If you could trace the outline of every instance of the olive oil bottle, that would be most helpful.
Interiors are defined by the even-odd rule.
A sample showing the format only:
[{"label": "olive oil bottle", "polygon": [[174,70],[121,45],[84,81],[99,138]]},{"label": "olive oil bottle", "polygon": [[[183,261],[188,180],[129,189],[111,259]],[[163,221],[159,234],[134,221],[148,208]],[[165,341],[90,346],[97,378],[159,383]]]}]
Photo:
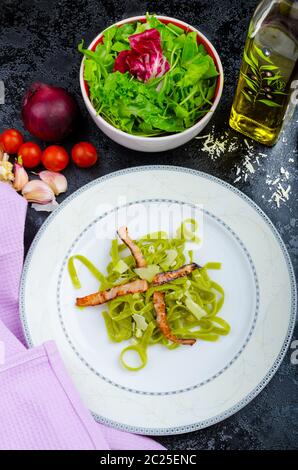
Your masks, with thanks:
[{"label": "olive oil bottle", "polygon": [[293,98],[293,90],[298,84],[297,68],[298,50],[298,0],[263,0],[258,6],[251,21],[245,46],[238,84],[232,107],[230,118],[230,126],[234,129],[266,145],[275,145],[285,120],[289,118],[297,100]]}]

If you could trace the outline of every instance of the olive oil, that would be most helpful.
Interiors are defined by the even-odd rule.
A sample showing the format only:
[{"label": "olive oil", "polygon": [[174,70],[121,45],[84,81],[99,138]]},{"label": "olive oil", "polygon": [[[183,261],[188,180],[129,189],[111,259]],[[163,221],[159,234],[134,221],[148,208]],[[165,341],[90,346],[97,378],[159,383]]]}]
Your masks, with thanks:
[{"label": "olive oil", "polygon": [[250,24],[248,35],[245,45],[239,80],[230,116],[230,126],[236,130],[266,145],[275,145],[285,120],[285,115],[289,116],[288,107],[294,105],[291,101],[291,95],[297,72],[298,46],[298,1],[285,0],[275,1],[263,0],[257,8]]}]

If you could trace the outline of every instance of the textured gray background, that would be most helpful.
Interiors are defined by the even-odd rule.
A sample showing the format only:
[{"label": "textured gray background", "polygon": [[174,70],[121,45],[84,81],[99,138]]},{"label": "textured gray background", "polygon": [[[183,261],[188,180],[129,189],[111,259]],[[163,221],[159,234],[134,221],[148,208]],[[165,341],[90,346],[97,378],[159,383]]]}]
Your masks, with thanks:
[{"label": "textured gray background", "polygon": [[[297,176],[297,113],[282,138],[274,148],[270,149],[254,143],[254,154],[261,152],[266,154],[256,172],[247,178],[235,183],[237,165],[243,168],[243,158],[247,152],[243,137],[228,129],[228,119],[238,74],[248,23],[257,2],[253,0],[170,0],[148,1],[111,0],[107,1],[93,0],[0,0],[0,80],[4,81],[6,89],[6,104],[0,106],[0,130],[9,127],[23,128],[19,117],[21,99],[25,89],[34,81],[39,80],[66,87],[76,95],[84,118],[79,132],[73,137],[73,141],[90,139],[97,147],[101,158],[94,168],[87,170],[80,170],[71,166],[65,172],[69,182],[69,193],[98,176],[126,167],[149,164],[174,164],[201,170],[219,177],[235,185],[254,200],[273,221],[285,241],[294,265],[297,269],[298,242],[297,231]],[[214,160],[201,150],[202,141],[194,140],[181,148],[161,154],[141,154],[121,147],[109,140],[94,126],[85,109],[80,94],[78,76],[81,58],[76,45],[84,38],[88,43],[103,29],[117,20],[135,14],[142,14],[147,11],[154,12],[182,19],[201,30],[211,40],[221,56],[225,73],[225,85],[222,100],[212,122],[206,130],[208,133],[214,123],[216,136],[228,131],[230,138],[236,136],[240,149]],[[251,403],[232,417],[207,429],[179,436],[157,438],[169,449],[298,449],[297,375],[298,367],[290,363],[290,349],[278,372],[263,392]],[[289,179],[286,183],[291,185],[291,198],[278,209],[270,199],[272,193],[266,182],[266,174],[272,179],[279,175],[281,166],[289,171]],[[48,215],[28,209],[25,243],[28,248],[36,232]],[[70,146],[72,142],[70,138],[66,145]],[[297,337],[297,328],[293,338]]]}]

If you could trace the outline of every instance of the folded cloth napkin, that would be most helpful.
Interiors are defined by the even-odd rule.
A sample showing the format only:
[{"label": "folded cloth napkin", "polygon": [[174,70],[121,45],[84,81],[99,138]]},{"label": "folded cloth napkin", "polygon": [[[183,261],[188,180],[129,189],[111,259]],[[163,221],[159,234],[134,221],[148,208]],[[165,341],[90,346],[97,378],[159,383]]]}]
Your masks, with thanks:
[{"label": "folded cloth napkin", "polygon": [[23,260],[23,246],[24,224],[27,206],[25,199],[20,196],[8,184],[0,183],[0,425],[0,449],[69,450],[113,450],[155,450],[164,449],[161,445],[148,438],[127,433],[110,428],[95,422],[90,413],[83,404],[64,366],[54,342],[50,341],[41,346],[28,349],[25,346],[18,310],[18,292]]}]

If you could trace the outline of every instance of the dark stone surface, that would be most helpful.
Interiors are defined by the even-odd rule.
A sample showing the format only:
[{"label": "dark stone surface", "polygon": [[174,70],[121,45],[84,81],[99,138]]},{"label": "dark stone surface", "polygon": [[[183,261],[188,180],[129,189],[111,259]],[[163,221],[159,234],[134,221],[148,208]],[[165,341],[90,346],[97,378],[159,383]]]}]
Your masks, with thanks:
[{"label": "dark stone surface", "polygon": [[[6,89],[6,103],[0,107],[0,130],[9,127],[23,128],[19,115],[21,99],[25,89],[34,81],[39,80],[66,87],[76,95],[83,115],[82,125],[79,132],[65,144],[70,148],[72,141],[89,140],[96,145],[100,153],[100,160],[94,168],[84,171],[71,166],[65,171],[69,184],[68,194],[96,177],[127,167],[149,164],[173,164],[198,169],[219,177],[235,185],[254,200],[272,220],[285,241],[296,269],[298,256],[297,219],[297,114],[286,129],[283,137],[274,148],[270,149],[253,143],[255,156],[260,152],[267,154],[254,174],[234,184],[236,165],[242,165],[246,149],[243,137],[228,129],[228,119],[238,74],[243,47],[249,20],[256,4],[256,0],[169,0],[149,1],[111,0],[107,1],[91,0],[1,0],[0,13],[0,79],[4,81]],[[109,140],[94,125],[88,115],[80,95],[78,76],[81,58],[76,46],[83,37],[88,43],[103,29],[117,20],[135,14],[142,14],[146,11],[168,15],[188,22],[206,34],[216,47],[221,57],[225,72],[225,87],[220,105],[206,133],[215,125],[216,136],[228,131],[230,137],[237,136],[240,148],[213,161],[207,154],[201,151],[202,140],[194,140],[181,148],[161,154],[141,154],[121,147]],[[298,447],[297,366],[290,364],[290,349],[279,370],[264,391],[245,408],[232,417],[207,429],[184,435],[157,438],[169,449],[289,449]],[[266,181],[266,174],[273,178],[279,176],[281,165],[290,173],[287,183],[291,185],[291,198],[277,209],[274,203],[269,201],[271,193]],[[36,232],[48,215],[28,209],[25,242],[28,249]],[[298,336],[296,330],[293,339]]]}]

